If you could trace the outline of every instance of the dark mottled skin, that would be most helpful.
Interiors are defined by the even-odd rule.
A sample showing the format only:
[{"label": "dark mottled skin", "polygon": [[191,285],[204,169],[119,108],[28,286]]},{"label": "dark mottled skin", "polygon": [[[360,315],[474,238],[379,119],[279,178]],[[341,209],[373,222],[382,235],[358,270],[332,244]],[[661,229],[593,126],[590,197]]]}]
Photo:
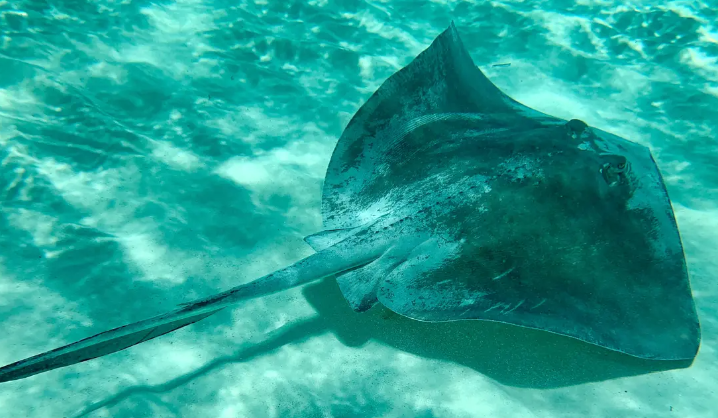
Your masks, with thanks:
[{"label": "dark mottled skin", "polygon": [[412,63],[390,78],[354,116],[337,146],[328,170],[323,199],[323,212],[326,229],[354,227],[383,215],[382,221],[343,244],[360,246],[374,239],[416,239],[417,234],[425,233],[439,241],[419,247],[397,268],[387,272],[378,287],[378,300],[397,313],[416,319],[434,321],[481,318],[556,332],[639,357],[661,359],[692,359],[698,350],[700,335],[680,239],[669,200],[659,172],[647,148],[573,120],[563,121],[528,109],[502,94],[473,64],[452,26]]}]

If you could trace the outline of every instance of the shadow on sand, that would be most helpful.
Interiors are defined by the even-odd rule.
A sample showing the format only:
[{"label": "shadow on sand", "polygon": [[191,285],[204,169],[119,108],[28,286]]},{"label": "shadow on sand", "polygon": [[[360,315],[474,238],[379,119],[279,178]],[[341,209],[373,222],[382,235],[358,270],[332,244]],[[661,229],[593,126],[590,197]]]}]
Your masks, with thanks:
[{"label": "shadow on sand", "polygon": [[75,418],[85,417],[98,409],[112,406],[134,395],[152,396],[177,388],[228,364],[245,362],[288,344],[299,342],[330,331],[345,345],[358,347],[370,340],[376,340],[402,351],[423,357],[452,362],[468,367],[504,385],[535,388],[554,388],[689,367],[692,361],[658,361],[644,360],[608,350],[567,337],[505,324],[481,321],[462,321],[443,323],[428,323],[415,321],[401,316],[381,306],[377,306],[364,313],[355,313],[346,303],[334,278],[329,278],[305,287],[302,291],[307,300],[319,312],[317,317],[287,325],[276,331],[259,344],[245,346],[232,355],[219,358],[194,371],[159,385],[140,385],[131,387],[85,408]]},{"label": "shadow on sand", "polygon": [[399,350],[423,357],[453,362],[470,368],[505,385],[519,387],[542,388],[556,388],[674,369],[689,367],[693,361],[657,361],[641,359],[609,350],[568,337],[501,323],[482,321],[462,321],[439,323],[418,322],[399,315],[381,306],[376,306],[366,313],[354,313],[344,300],[335,280],[325,280],[304,288],[304,295],[325,321],[328,328],[346,345],[357,346],[371,339],[380,341]]}]

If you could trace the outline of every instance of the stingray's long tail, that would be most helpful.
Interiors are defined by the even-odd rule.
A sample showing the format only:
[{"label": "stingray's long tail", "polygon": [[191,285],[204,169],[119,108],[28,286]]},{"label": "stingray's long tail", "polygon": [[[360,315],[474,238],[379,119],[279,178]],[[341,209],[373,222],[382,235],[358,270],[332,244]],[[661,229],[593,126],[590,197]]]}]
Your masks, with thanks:
[{"label": "stingray's long tail", "polygon": [[82,362],[116,352],[155,338],[199,321],[212,315],[230,305],[253,298],[266,295],[297,286],[364,264],[367,260],[356,259],[347,253],[342,254],[328,249],[308,257],[284,269],[280,270],[244,285],[239,286],[211,297],[184,304],[179,309],[144,320],[110,330],[76,342],[17,362],[0,368],[0,382],[20,379],[44,372]]},{"label": "stingray's long tail", "polygon": [[201,320],[221,310],[221,308],[199,313],[183,308],[165,314],[113,329],[79,341],[14,363],[0,368],[0,382],[20,379],[54,369],[71,365],[116,352],[160,336]]}]

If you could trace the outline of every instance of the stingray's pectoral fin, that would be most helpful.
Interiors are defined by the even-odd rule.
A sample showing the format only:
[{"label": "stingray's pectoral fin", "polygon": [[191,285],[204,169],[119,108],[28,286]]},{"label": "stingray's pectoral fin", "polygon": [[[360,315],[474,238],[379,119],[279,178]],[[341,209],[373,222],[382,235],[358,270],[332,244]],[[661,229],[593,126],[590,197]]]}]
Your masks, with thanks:
[{"label": "stingray's pectoral fin", "polygon": [[152,339],[199,321],[217,312],[223,308],[206,311],[190,311],[183,309],[110,330],[65,346],[20,361],[0,368],[0,382],[4,382],[24,378],[32,375],[82,362],[116,352]]}]

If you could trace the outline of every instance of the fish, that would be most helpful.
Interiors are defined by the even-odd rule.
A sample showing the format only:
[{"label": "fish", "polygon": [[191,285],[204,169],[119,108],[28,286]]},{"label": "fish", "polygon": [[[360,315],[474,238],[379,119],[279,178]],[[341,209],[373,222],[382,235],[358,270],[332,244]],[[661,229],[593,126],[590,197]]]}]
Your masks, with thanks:
[{"label": "fish", "polygon": [[575,119],[563,120],[524,106],[501,91],[476,67],[453,22],[414,60],[388,78],[357,111],[338,140],[328,166],[322,192],[322,230],[304,239],[316,252],[287,267],[214,295],[183,304],[171,312],[122,326],[0,368],[0,382],[16,380],[114,353],[182,328],[251,299],[262,297],[333,276],[352,310],[363,313],[379,303],[397,314],[419,321],[442,322],[465,320],[494,321],[558,334],[643,359],[662,360],[693,360],[700,346],[700,330],[678,226],[661,173],[648,148]]}]

